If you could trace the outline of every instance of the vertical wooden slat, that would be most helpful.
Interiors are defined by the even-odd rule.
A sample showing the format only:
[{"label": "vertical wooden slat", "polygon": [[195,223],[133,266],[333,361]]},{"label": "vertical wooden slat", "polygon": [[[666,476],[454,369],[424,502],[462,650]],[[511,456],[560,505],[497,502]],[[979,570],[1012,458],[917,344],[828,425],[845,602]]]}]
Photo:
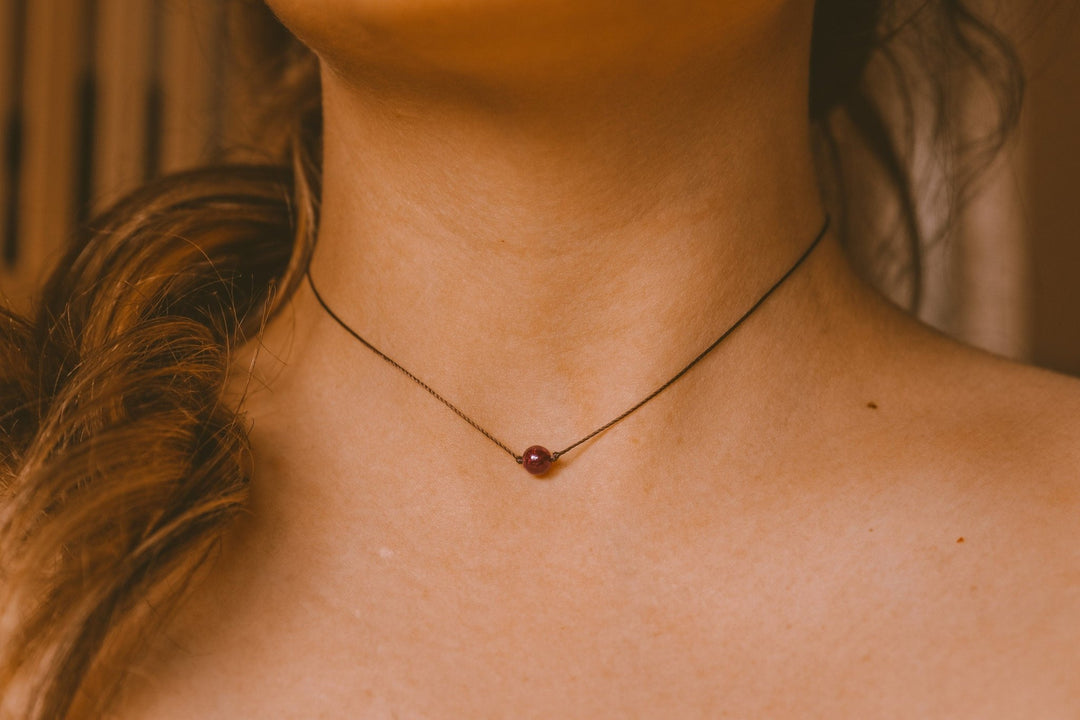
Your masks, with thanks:
[{"label": "vertical wooden slat", "polygon": [[1023,181],[1027,228],[1031,239],[1031,261],[1033,284],[1033,359],[1041,365],[1080,376],[1080,206],[1080,33],[1080,7],[1072,3],[1060,3],[1039,30],[1029,41],[1032,70],[1023,133],[1028,160],[1024,168]]},{"label": "vertical wooden slat", "polygon": [[[977,195],[962,209],[951,239],[952,281],[956,287],[957,311],[952,334],[971,344],[1014,359],[1029,359],[1031,351],[1029,241],[1025,224],[1021,182],[1026,160],[1024,149],[1025,139],[1021,133],[1002,149],[993,163],[976,182]],[[991,88],[980,82],[969,83],[962,90],[961,117],[956,119],[978,136],[985,135],[994,128],[986,124],[999,116],[1001,98],[996,97]],[[997,26],[1010,33],[1019,33],[1020,15],[1030,11],[1030,3],[1003,3],[998,0],[974,0],[972,6]]]},{"label": "vertical wooden slat", "polygon": [[96,210],[100,210],[144,181],[147,139],[146,114],[148,92],[152,71],[152,0],[99,0],[97,37],[101,38],[95,56],[98,78],[98,115],[95,134],[96,154],[93,201]]},{"label": "vertical wooden slat", "polygon": [[219,115],[221,103],[218,95],[220,71],[219,58],[222,52],[220,27],[223,20],[224,4],[217,0],[192,0],[185,3],[163,3],[162,8],[162,80],[163,100],[161,162],[162,171],[169,172],[208,162],[216,155],[220,141]]},{"label": "vertical wooden slat", "polygon": [[86,21],[83,28],[78,83],[77,113],[78,133],[76,143],[74,200],[76,211],[76,220],[80,225],[86,222],[90,214],[93,189],[94,162],[96,157],[95,133],[97,113],[97,82],[95,56],[97,44],[97,0],[86,0]]},{"label": "vertical wooden slat", "polygon": [[[916,159],[916,167],[933,167],[916,190],[922,199],[922,221],[948,231],[941,240],[926,248],[926,298],[921,315],[924,320],[966,343],[1021,360],[1030,355],[1028,246],[1018,175],[1024,162],[1020,142],[1003,148],[993,164],[982,172],[971,189],[976,193],[950,219],[945,201],[957,179],[953,174],[956,169],[935,161],[933,145],[918,148],[924,157]],[[965,138],[985,137],[993,132],[1001,109],[994,89],[969,72],[949,79],[951,121]],[[995,24],[1008,29],[1016,22],[1004,12],[997,0],[972,0],[971,7]]]},{"label": "vertical wooden slat", "polygon": [[[1029,282],[1026,256],[1028,249],[1017,173],[1023,161],[1020,143],[1009,143],[994,157],[991,166],[982,169],[969,190],[972,194],[951,218],[941,215],[942,228],[948,220],[948,234],[937,244],[927,249],[927,261],[932,269],[928,274],[928,290],[936,296],[930,304],[937,314],[930,320],[935,326],[968,344],[1016,359],[1026,358],[1030,351],[1030,328],[1028,320]],[[966,74],[952,81],[951,89],[956,101],[952,108],[957,114],[952,120],[966,138],[988,137],[995,129],[1002,99],[985,82]],[[952,175],[954,168],[940,166],[934,181],[920,189],[926,197],[947,197],[957,179]]]},{"label": "vertical wooden slat", "polygon": [[17,270],[18,252],[18,219],[17,210],[19,185],[17,181],[20,172],[21,158],[21,98],[22,74],[25,57],[24,31],[27,0],[13,0],[0,3],[0,194],[0,275],[9,275]]},{"label": "vertical wooden slat", "polygon": [[1027,235],[1019,179],[1024,173],[1025,161],[1022,146],[1018,144],[1005,150],[983,181],[979,196],[964,212],[955,241],[957,275],[956,280],[961,297],[958,335],[968,343],[1014,359],[1029,359],[1031,354],[1032,330],[1030,320],[1030,245]]},{"label": "vertical wooden slat", "polygon": [[74,167],[72,159],[76,154],[77,77],[80,63],[79,49],[85,14],[85,2],[74,0],[32,0],[27,6],[23,128],[23,162],[19,180],[21,187],[18,211],[20,219],[19,241],[21,266],[15,293],[36,284],[44,268],[66,243],[72,233],[75,215],[74,198]]},{"label": "vertical wooden slat", "polygon": [[162,2],[153,2],[149,8],[147,75],[147,84],[143,107],[144,125],[145,129],[142,155],[143,163],[142,180],[147,181],[159,175],[163,126],[162,51],[161,47],[164,29]]}]

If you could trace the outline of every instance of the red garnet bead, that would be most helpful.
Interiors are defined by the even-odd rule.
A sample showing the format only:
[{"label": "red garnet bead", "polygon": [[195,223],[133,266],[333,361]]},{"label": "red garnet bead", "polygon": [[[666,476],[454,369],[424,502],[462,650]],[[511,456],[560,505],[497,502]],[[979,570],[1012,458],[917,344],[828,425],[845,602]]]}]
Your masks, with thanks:
[{"label": "red garnet bead", "polygon": [[522,464],[525,470],[531,474],[537,476],[542,475],[548,471],[554,461],[551,452],[542,446],[534,445],[525,450],[522,456]]}]

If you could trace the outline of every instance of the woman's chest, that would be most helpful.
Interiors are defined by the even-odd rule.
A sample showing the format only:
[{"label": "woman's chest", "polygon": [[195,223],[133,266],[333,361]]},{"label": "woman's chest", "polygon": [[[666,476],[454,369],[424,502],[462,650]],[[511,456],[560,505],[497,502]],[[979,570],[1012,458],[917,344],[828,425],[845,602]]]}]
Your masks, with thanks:
[{"label": "woman's chest", "polygon": [[[146,669],[157,681],[144,717],[566,717],[788,717],[905,714],[927,717],[964,715],[999,695],[1013,702],[1047,696],[1050,690],[1031,684],[1025,618],[987,599],[963,564],[941,564],[945,547],[900,553],[872,540],[827,543],[821,537],[777,531],[784,541],[764,540],[757,546],[699,543],[695,545],[583,546],[575,557],[538,547],[496,547],[488,554],[449,550],[417,555],[416,545],[374,543],[364,555],[333,556],[314,547],[305,549],[306,563],[277,563],[273,546],[265,565],[219,573],[194,597]],[[347,575],[350,592],[331,579]]]}]

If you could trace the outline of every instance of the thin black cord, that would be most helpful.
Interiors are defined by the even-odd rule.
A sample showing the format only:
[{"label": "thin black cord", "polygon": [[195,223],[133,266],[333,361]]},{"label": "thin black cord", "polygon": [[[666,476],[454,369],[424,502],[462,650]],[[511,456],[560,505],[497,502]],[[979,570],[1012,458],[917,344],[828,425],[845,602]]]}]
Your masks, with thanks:
[{"label": "thin black cord", "polygon": [[390,364],[416,383],[478,431],[513,457],[518,463],[522,463],[522,457],[513,452],[506,444],[498,439],[438,393],[415,375],[367,341],[348,325],[332,310],[328,306],[316,287],[309,271],[305,275],[317,301],[328,314],[333,319],[356,339],[378,356]]},{"label": "thin black cord", "polygon": [[[672,377],[636,404],[618,416],[561,450],[551,453],[552,462],[575,448],[600,434],[623,420],[668,388],[708,355],[728,337],[770,297],[804,262],[827,234],[831,221],[830,215],[826,215],[823,225],[813,241],[791,267],[745,312],[709,346]],[[317,301],[332,319],[366,347],[417,384],[458,416],[521,464],[524,460],[505,443],[501,441],[411,372],[366,340],[340,318],[327,304],[315,286],[309,270],[304,274]]]},{"label": "thin black cord", "polygon": [[732,325],[710,345],[674,376],[635,405],[614,419],[563,449],[552,453],[552,458],[555,459],[603,432],[627,417],[658,395],[679,379],[709,354],[751,315],[798,269],[826,235],[831,221],[827,214],[822,228],[811,244],[791,267]]}]

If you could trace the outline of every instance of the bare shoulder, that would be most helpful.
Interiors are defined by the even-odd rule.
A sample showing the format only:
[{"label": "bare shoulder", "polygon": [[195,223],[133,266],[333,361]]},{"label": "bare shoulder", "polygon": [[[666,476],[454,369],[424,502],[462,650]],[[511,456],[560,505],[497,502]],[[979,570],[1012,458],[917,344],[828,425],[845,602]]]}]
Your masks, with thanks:
[{"label": "bare shoulder", "polygon": [[[1056,605],[1059,613],[1071,613],[1073,638],[1080,643],[1080,379],[1017,362],[971,348],[910,322],[902,322],[891,334],[895,341],[876,379],[880,394],[872,423],[880,425],[883,452],[905,477],[905,485],[922,493],[917,505],[928,518],[955,522],[957,540],[982,561],[978,568],[991,584],[1011,583],[1016,597],[1032,603],[1027,610]],[[1080,671],[1079,655],[1074,669]]]},{"label": "bare shoulder", "polygon": [[894,311],[870,313],[874,321],[858,341],[874,346],[860,364],[856,382],[874,396],[870,428],[876,427],[882,443],[878,448],[900,467],[930,475],[976,502],[981,498],[992,500],[1006,513],[999,521],[1016,524],[1035,520],[1029,513],[1038,513],[1040,526],[1060,521],[1059,529],[1080,541],[1080,379],[1021,363],[964,345]]},{"label": "bare shoulder", "polygon": [[870,329],[847,343],[844,394],[850,411],[834,452],[846,453],[844,502],[858,492],[858,528],[865,546],[881,550],[864,572],[887,573],[894,600],[886,600],[898,618],[910,616],[902,632],[883,635],[889,648],[907,648],[912,667],[938,669],[956,694],[957,706],[987,708],[984,717],[1012,716],[1069,717],[1080,704],[1080,502],[1080,380],[999,357],[957,343],[895,312],[875,312]]},{"label": "bare shoulder", "polygon": [[930,446],[935,456],[955,466],[946,466],[973,507],[980,508],[996,530],[998,539],[1012,546],[1007,551],[1018,557],[1030,551],[1026,560],[1047,573],[1039,579],[1050,587],[1068,591],[1074,595],[1078,636],[1080,641],[1080,379],[1008,360],[950,343],[938,353],[938,368],[928,376],[925,416],[940,418],[925,429],[937,433]]},{"label": "bare shoulder", "polygon": [[980,458],[996,467],[1001,480],[1022,483],[1031,489],[1059,484],[1063,492],[1072,486],[1074,492],[1056,496],[1057,501],[1080,502],[1075,490],[1080,489],[1080,379],[1003,358],[961,344],[925,330],[920,340],[913,344],[908,358],[921,377],[917,391],[913,385],[909,400],[915,421],[921,417],[932,423],[925,428],[940,433],[937,445],[945,444],[959,457],[978,462]]},{"label": "bare shoulder", "polygon": [[863,286],[842,304],[845,314],[832,324],[837,330],[834,340],[840,349],[832,374],[844,378],[845,391],[863,400],[855,429],[862,432],[875,451],[898,467],[962,483],[976,482],[983,491],[1011,492],[1030,503],[1045,502],[1059,510],[1080,511],[1080,379],[998,356],[965,345],[911,318]]}]

